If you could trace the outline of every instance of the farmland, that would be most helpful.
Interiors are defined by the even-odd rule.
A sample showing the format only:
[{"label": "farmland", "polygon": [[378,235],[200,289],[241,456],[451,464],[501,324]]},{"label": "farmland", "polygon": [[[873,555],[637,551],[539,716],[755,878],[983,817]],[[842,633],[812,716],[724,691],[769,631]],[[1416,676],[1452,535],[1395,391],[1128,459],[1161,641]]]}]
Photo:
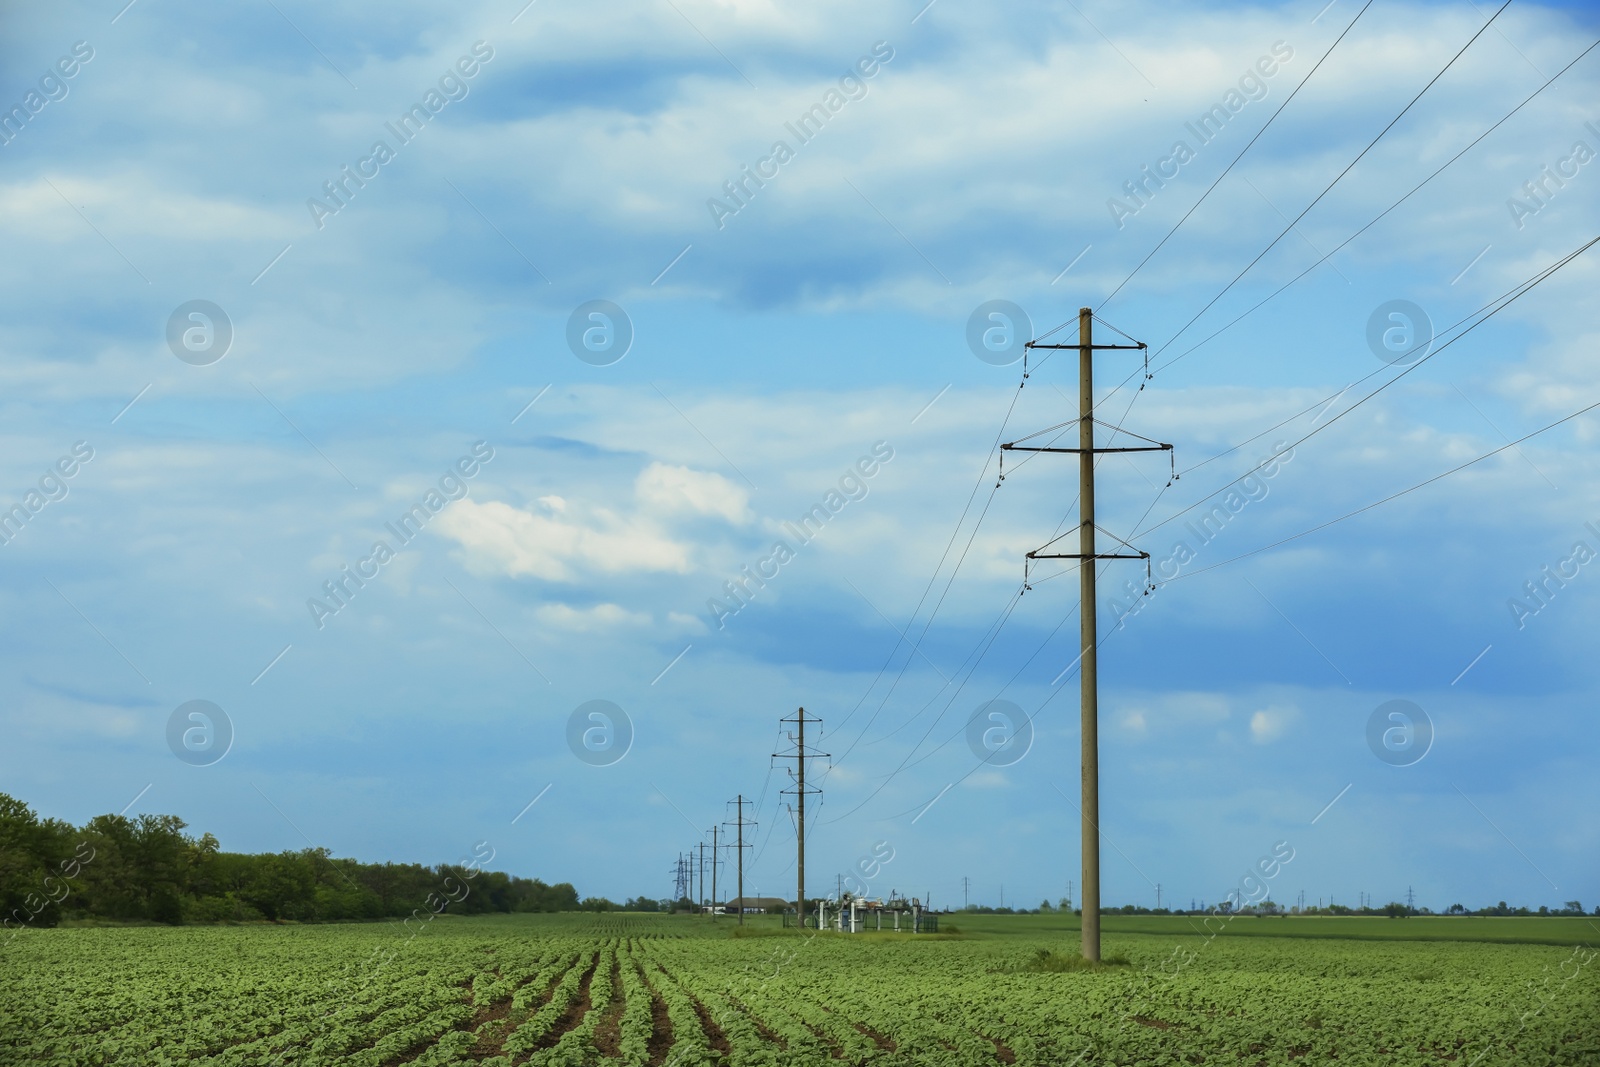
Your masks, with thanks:
[{"label": "farmland", "polygon": [[1051,974],[1026,969],[1040,950],[1071,951],[1077,935],[1071,916],[953,916],[955,934],[845,936],[783,930],[771,919],[756,920],[737,938],[732,920],[613,914],[440,918],[420,928],[396,924],[74,928],[23,931],[0,953],[0,1064],[493,1064],[1072,1064],[1592,1064],[1600,1062],[1600,1009],[1592,944],[1597,934],[1584,919],[1238,919],[1209,939],[1197,918],[1107,916],[1105,954],[1129,965]]}]

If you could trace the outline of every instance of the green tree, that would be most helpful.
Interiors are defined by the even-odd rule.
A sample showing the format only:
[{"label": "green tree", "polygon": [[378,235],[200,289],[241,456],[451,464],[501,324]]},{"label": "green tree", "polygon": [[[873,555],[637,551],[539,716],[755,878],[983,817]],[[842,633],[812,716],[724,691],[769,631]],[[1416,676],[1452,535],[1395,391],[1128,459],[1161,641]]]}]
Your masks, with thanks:
[{"label": "green tree", "polygon": [[64,873],[57,868],[59,846],[52,826],[39,820],[35,812],[22,801],[0,792],[0,919],[8,930],[24,925],[54,926],[61,916],[61,902],[71,889],[63,880]]}]

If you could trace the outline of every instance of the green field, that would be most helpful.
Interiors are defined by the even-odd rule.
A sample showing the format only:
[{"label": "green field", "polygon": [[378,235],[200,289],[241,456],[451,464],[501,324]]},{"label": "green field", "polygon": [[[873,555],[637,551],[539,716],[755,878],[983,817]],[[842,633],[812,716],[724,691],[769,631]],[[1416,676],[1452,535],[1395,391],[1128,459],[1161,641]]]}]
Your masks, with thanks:
[{"label": "green field", "polygon": [[1600,941],[1587,919],[1313,918],[1210,920],[1146,916],[1107,916],[1104,952],[1127,965],[1054,973],[1027,969],[1040,952],[1076,948],[1076,921],[1070,916],[948,916],[955,934],[855,936],[784,930],[771,918],[753,922],[737,937],[734,920],[616,914],[439,918],[425,924],[69,928],[24,931],[0,950],[0,1063],[7,1064],[697,1064],[1433,1064],[1600,1065],[1600,959],[1583,946]]}]

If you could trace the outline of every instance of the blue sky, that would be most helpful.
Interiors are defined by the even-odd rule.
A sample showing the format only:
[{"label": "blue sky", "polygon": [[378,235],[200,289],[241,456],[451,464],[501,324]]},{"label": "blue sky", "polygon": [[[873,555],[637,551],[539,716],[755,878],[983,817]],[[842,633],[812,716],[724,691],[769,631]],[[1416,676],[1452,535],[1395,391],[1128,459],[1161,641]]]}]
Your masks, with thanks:
[{"label": "blue sky", "polygon": [[[1512,4],[1330,190],[1330,184],[1494,13],[1472,3],[1206,6],[757,3],[265,5],[228,10],[144,0],[7,12],[0,105],[20,108],[5,142],[0,504],[27,512],[0,549],[6,628],[0,786],[54,817],[171,811],[238,851],[322,846],[366,860],[450,861],[488,840],[502,868],[608,895],[668,894],[670,866],[743,796],[759,800],[747,889],[793,894],[793,853],[778,720],[802,705],[823,719],[807,889],[823,893],[882,841],[895,853],[869,889],[998,903],[1060,898],[1078,875],[1077,580],[1046,565],[1019,600],[1023,556],[1075,518],[1072,458],[1043,455],[996,483],[992,447],[1075,416],[1072,358],[996,367],[968,347],[968,320],[986,300],[1012,301],[1036,336],[1092,305],[1106,323],[1150,344],[1154,374],[1141,392],[1132,353],[1097,355],[1103,419],[1176,447],[1177,483],[1162,456],[1108,457],[1100,468],[1098,524],[1163,561],[1186,536],[1195,555],[1117,630],[1114,598],[1143,565],[1111,563],[1101,581],[1101,735],[1106,902],[1217,901],[1279,840],[1295,848],[1273,898],[1483,903],[1600,903],[1593,706],[1600,575],[1574,548],[1600,549],[1593,413],[1306,537],[1271,546],[1435,477],[1600,401],[1591,251],[1401,376],[1367,340],[1391,301],[1409,301],[1443,335],[1597,234],[1600,118],[1593,52],[1373,227],[1336,249],[1523,101],[1600,35],[1585,5]],[[982,763],[965,738],[970,716],[997,698],[1031,716],[1033,740],[1019,760]],[[1385,762],[1368,744],[1368,719],[1390,699],[1420,706],[1435,734],[1421,760]],[[566,740],[575,708],[611,700],[632,723],[626,755],[579,758]],[[168,722],[191,699],[221,707],[233,737],[221,760],[177,756]],[[633,336],[625,354],[575,352],[591,300],[621,307]],[[1279,446],[1311,434],[1248,488],[1209,544],[1183,530]],[[1547,567],[1570,574],[1519,617],[1510,602]],[[724,584],[762,565],[774,576],[734,613]],[[183,319],[192,300],[219,307],[233,336],[219,359],[211,320]],[[829,521],[807,544],[785,529],[833,492]],[[323,590],[347,566],[369,575],[336,612]],[[1347,36],[1239,160],[1233,163],[1354,18]],[[386,529],[415,507],[427,522],[404,543]],[[391,127],[417,103],[428,121],[402,139]],[[1330,252],[1303,280],[1207,340]]]}]

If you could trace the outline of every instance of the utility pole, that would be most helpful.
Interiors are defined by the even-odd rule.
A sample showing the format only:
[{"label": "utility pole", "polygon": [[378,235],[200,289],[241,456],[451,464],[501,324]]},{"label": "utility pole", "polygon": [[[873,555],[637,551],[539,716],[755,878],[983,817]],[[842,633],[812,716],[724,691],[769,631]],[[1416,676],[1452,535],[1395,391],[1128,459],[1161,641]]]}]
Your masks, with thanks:
[{"label": "utility pole", "polygon": [[744,923],[744,910],[743,851],[746,846],[743,839],[743,830],[746,825],[755,826],[755,822],[745,820],[742,813],[743,805],[743,798],[741,793],[736,799],[737,815],[734,824],[737,829],[737,885],[739,905],[738,914],[738,922],[741,927]]},{"label": "utility pole", "polygon": [[806,750],[805,728],[808,721],[820,726],[821,720],[816,717],[808,717],[802,706],[795,717],[780,719],[781,724],[796,724],[798,732],[789,736],[795,747],[793,753],[774,753],[773,759],[795,760],[796,767],[788,772],[795,783],[794,788],[782,790],[783,794],[794,794],[797,798],[797,919],[803,930],[805,917],[805,800],[808,793],[821,794],[821,789],[807,786],[805,780],[807,760],[813,758],[828,758],[829,754]]},{"label": "utility pole", "polygon": [[836,874],[836,901],[842,900],[842,875]]},{"label": "utility pole", "polygon": [[1414,911],[1414,895],[1412,887],[1408,886],[1407,897],[1407,909],[1409,913]]},{"label": "utility pole", "polygon": [[704,888],[704,841],[697,844],[699,855],[699,872],[698,891],[697,895],[699,905],[703,908],[705,903]]},{"label": "utility pole", "polygon": [[689,893],[690,885],[688,870],[684,854],[680,852],[674,869],[674,905],[679,900],[687,898]]},{"label": "utility pole", "polygon": [[969,904],[969,892],[970,878],[964,875],[962,879],[963,885],[963,900],[964,910]]},{"label": "utility pole", "polygon": [[[1095,345],[1092,337],[1093,310],[1084,306],[1078,313],[1079,339],[1077,344],[1042,344],[1030,340],[1024,349],[1078,349],[1079,359],[1078,447],[1026,446],[1019,441],[1001,444],[1002,450],[1078,454],[1080,520],[1078,553],[1045,552],[1053,542],[1027,554],[1026,559],[1078,559],[1080,574],[1080,634],[1081,835],[1084,890],[1082,908],[1082,954],[1087,960],[1100,960],[1099,758],[1098,754],[1096,561],[1102,559],[1145,559],[1148,573],[1149,554],[1135,549],[1130,553],[1097,553],[1095,539],[1095,462],[1097,453],[1159,451],[1172,452],[1172,445],[1152,441],[1148,446],[1095,448],[1092,355],[1095,350],[1130,349],[1148,352],[1144,342],[1122,345]],[[1020,440],[1025,441],[1051,431],[1042,431]]]},{"label": "utility pole", "polygon": [[1161,907],[1161,884],[1157,882],[1156,889],[1156,909],[1159,911]]},{"label": "utility pole", "polygon": [[714,825],[711,832],[713,837],[712,850],[712,894],[711,903],[713,921],[715,917],[715,906],[717,902],[717,871],[718,863],[717,844],[718,826]]}]

